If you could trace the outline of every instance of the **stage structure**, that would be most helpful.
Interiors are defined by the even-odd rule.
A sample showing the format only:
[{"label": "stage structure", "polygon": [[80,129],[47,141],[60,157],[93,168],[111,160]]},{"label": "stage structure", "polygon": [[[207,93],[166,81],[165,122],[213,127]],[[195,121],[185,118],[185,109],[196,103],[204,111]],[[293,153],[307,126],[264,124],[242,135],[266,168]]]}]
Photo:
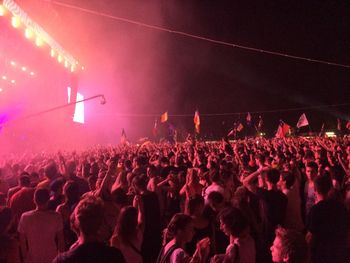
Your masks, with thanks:
[{"label": "stage structure", "polygon": [[[12,125],[16,119],[60,105],[82,100],[84,97],[78,89],[80,76],[84,69],[82,65],[37,23],[13,0],[4,0],[0,8],[0,27],[1,31],[0,38],[0,139],[5,136],[7,141],[12,137],[17,141],[19,137],[25,141],[31,137],[38,136],[45,133],[45,127],[52,126],[53,120],[66,130],[70,129],[69,125],[81,126],[72,122],[84,123],[84,106],[82,102],[55,113],[51,113],[46,116],[39,117],[26,123]],[[40,126],[40,132],[36,131],[34,126]]]}]

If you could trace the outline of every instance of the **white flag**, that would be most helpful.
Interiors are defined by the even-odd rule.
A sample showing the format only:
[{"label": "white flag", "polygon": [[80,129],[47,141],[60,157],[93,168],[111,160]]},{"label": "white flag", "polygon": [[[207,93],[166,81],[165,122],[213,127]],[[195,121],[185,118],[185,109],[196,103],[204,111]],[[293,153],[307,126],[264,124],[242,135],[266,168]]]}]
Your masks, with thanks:
[{"label": "white flag", "polygon": [[309,124],[309,123],[305,114],[304,112],[300,117],[296,126],[297,126],[297,128],[303,127],[304,126],[308,126]]}]

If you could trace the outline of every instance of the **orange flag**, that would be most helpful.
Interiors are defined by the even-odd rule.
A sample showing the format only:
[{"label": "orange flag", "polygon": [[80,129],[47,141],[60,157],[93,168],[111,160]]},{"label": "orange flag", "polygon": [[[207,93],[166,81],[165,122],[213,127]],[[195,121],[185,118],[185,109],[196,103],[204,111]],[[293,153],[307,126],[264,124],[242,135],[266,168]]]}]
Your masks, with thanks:
[{"label": "orange flag", "polygon": [[194,122],[196,134],[197,132],[199,135],[200,131],[200,118],[198,110],[196,110],[194,116]]},{"label": "orange flag", "polygon": [[161,123],[167,122],[168,118],[168,112],[167,111],[161,115],[160,119]]}]

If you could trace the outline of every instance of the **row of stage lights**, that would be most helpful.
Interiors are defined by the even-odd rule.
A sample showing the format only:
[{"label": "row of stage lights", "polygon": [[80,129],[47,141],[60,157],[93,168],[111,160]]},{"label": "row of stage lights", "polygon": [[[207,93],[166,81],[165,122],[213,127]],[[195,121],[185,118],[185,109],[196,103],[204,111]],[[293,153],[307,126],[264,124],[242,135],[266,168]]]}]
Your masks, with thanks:
[{"label": "row of stage lights", "polygon": [[[9,64],[13,67],[17,67],[22,71],[25,73],[28,73],[31,77],[35,76],[35,74],[34,72],[29,70],[27,67],[23,66],[17,65],[17,63],[13,61],[12,60]],[[2,81],[6,81],[7,83],[7,81],[13,85],[17,82],[16,81],[15,79],[12,79],[5,75],[2,75],[1,78]],[[4,89],[0,88],[0,92],[4,91],[2,90]]]},{"label": "row of stage lights", "polygon": [[[57,58],[58,63],[63,64],[65,68],[69,68],[71,72],[73,72],[77,69],[78,65],[77,61],[75,65],[69,63],[67,59],[61,54],[57,51],[51,47],[50,54],[52,58]],[[35,43],[36,46],[40,47],[44,45],[45,43],[42,38],[38,35],[36,35],[32,29],[28,27],[26,27],[24,31],[24,35],[26,39],[30,39],[28,40],[34,39]],[[11,25],[15,28],[19,29],[22,25],[20,17],[16,16],[12,16],[11,21]],[[0,3],[0,17],[5,15],[6,13],[6,8],[2,5]],[[81,66],[81,70],[84,70],[84,66]]]}]

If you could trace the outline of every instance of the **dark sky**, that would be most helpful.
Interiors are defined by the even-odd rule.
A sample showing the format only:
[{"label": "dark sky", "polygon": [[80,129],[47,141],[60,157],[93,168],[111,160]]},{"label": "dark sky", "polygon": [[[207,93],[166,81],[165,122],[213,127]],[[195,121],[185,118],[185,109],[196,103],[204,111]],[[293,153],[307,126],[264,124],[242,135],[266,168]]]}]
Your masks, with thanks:
[{"label": "dark sky", "polygon": [[[20,0],[19,4],[87,68],[81,83],[86,96],[104,93],[108,102],[103,110],[87,111],[94,126],[102,120],[108,119],[102,127],[108,128],[112,120],[115,131],[125,126],[133,138],[148,136],[154,121],[154,117],[115,117],[115,114],[159,114],[167,110],[172,114],[192,114],[197,107],[201,114],[258,111],[350,102],[350,69],[302,61],[239,49],[148,28],[126,22],[114,20],[61,6],[49,1],[35,0]],[[241,45],[350,65],[350,1],[217,1],[209,0],[195,1],[127,0],[58,0],[58,1],[132,20]],[[330,128],[336,126],[335,117],[350,118],[349,106],[330,109],[267,113],[262,113],[268,131],[273,132],[281,118],[292,125],[296,123],[300,114],[306,112],[310,120],[312,129],[318,131],[324,119]],[[222,135],[239,116],[228,116],[208,117],[202,116],[203,133]],[[192,130],[193,116],[185,118],[175,117],[171,119],[180,130]],[[257,118],[258,114],[253,114],[253,118]]]}]

